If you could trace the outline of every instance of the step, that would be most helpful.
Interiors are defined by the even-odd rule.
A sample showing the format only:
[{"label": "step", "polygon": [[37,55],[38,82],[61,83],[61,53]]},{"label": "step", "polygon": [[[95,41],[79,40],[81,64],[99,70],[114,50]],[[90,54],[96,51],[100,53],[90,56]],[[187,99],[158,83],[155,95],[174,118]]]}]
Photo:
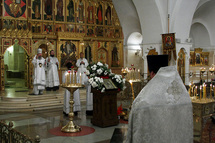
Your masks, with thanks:
[{"label": "step", "polygon": [[62,107],[63,109],[63,105],[59,105],[55,106],[51,106],[41,107],[34,108],[33,111],[38,111],[45,110],[56,109],[60,109],[60,107],[63,111]]},{"label": "step", "polygon": [[10,109],[5,108],[1,109],[0,107],[0,113],[3,113],[8,112],[6,113],[11,112],[33,112],[33,108],[29,108],[17,109],[18,108]]},{"label": "step", "polygon": [[32,108],[45,107],[50,107],[48,106],[52,107],[50,106],[56,106],[60,105],[63,106],[63,103],[59,102],[58,103],[54,103],[46,104],[39,104],[38,106],[38,104],[31,106]]},{"label": "step", "polygon": [[1,101],[0,104],[0,106],[5,107],[3,106],[7,107],[10,106],[14,107],[21,106],[28,106],[29,108],[30,104],[31,103],[25,102],[17,102],[5,101]]},{"label": "step", "polygon": [[60,99],[56,98],[52,99],[47,99],[35,100],[27,101],[31,104],[32,103],[41,103],[51,101],[60,101]]},{"label": "step", "polygon": [[37,97],[28,97],[27,100],[30,101],[40,100],[49,99],[56,99],[57,97],[53,95],[51,96],[45,96],[37,95]]},{"label": "step", "polygon": [[10,101],[23,102],[27,101],[27,97],[6,97],[2,96],[1,99],[3,101]]},{"label": "step", "polygon": [[29,103],[31,104],[29,105],[34,107],[37,106],[50,105],[60,103],[62,102],[58,100],[55,101],[51,101],[50,103],[50,101],[35,103],[37,102],[33,103]]}]

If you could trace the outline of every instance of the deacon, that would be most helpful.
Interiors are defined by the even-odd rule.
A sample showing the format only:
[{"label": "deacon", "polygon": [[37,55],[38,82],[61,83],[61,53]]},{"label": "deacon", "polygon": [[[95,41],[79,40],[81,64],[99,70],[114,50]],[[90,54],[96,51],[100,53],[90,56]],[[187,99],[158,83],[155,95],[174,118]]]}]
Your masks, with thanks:
[{"label": "deacon", "polygon": [[32,64],[34,65],[34,69],[33,84],[34,85],[33,90],[33,94],[35,95],[39,95],[37,94],[42,95],[43,93],[43,89],[44,91],[46,83],[45,72],[45,67],[46,63],[44,58],[42,56],[42,49],[39,48],[37,51],[37,55],[35,55],[34,59],[33,57]]},{"label": "deacon", "polygon": [[[74,95],[74,103],[73,107],[74,105],[73,110],[74,114],[77,116],[79,111],[81,111],[81,107],[80,98],[79,89],[75,90],[77,91],[74,91],[73,97]],[[64,101],[63,112],[67,117],[70,111],[70,93],[66,88],[64,96]],[[66,65],[66,66],[68,70],[66,71],[65,72],[62,77],[62,82],[65,83],[66,79],[65,75],[69,72],[71,72],[71,68],[73,67],[72,62],[73,61],[69,61]],[[71,76],[71,80],[73,79]],[[78,83],[78,78],[77,81]]]},{"label": "deacon", "polygon": [[93,94],[91,92],[91,87],[88,81],[88,77],[86,75],[87,66],[89,65],[87,59],[84,58],[84,54],[82,51],[80,54],[80,59],[78,59],[76,65],[78,68],[78,75],[81,75],[82,80],[82,84],[85,84],[86,88],[86,101],[87,99],[86,105],[87,103],[86,110],[86,114],[88,115],[92,115],[93,111]]},{"label": "deacon", "polygon": [[47,62],[46,66],[47,70],[46,83],[46,90],[50,91],[51,90],[55,91],[59,89],[59,81],[58,68],[58,64],[59,64],[58,60],[54,55],[54,50],[51,50],[50,53],[50,57],[47,57],[46,60],[46,64]]},{"label": "deacon", "polygon": [[126,142],[129,143],[193,143],[193,116],[191,100],[185,87],[177,71],[175,66],[168,66],[168,55],[154,55],[152,56],[147,56],[149,72],[152,79],[149,82],[141,91],[134,101],[132,107],[129,118],[128,132]]}]

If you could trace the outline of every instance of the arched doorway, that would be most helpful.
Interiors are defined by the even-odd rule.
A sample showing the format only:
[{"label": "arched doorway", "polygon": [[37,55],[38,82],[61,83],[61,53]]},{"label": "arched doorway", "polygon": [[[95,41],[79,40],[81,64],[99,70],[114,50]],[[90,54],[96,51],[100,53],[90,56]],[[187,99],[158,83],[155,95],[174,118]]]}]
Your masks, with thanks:
[{"label": "arched doorway", "polygon": [[180,49],[179,54],[178,52],[178,57],[177,66],[178,72],[184,84],[185,82],[185,54],[184,49]]},{"label": "arched doorway", "polygon": [[25,88],[27,89],[29,85],[28,86],[29,70],[28,72],[29,66],[29,57],[25,49],[18,44],[14,44],[8,48],[7,49],[4,54],[4,78],[5,88],[12,88],[16,90],[19,90]]}]

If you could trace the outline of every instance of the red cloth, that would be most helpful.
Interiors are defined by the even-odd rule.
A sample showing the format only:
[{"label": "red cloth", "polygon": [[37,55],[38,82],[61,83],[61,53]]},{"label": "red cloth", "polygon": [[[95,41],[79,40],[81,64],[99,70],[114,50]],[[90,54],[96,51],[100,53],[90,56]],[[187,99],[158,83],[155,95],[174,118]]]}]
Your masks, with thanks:
[{"label": "red cloth", "polygon": [[121,114],[123,109],[122,108],[122,104],[118,107],[117,111],[117,115],[120,115]]}]

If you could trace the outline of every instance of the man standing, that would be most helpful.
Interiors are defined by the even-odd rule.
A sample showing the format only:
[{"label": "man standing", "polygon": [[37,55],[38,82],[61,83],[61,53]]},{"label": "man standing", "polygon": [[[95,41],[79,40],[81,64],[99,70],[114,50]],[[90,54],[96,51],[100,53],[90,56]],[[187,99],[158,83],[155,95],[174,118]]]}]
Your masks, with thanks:
[{"label": "man standing", "polygon": [[[74,98],[74,102],[73,109],[74,114],[77,116],[79,111],[81,111],[81,107],[80,96],[79,89],[78,89],[76,90],[75,90],[73,94]],[[64,96],[64,100],[63,113],[67,116],[69,114],[70,110],[70,93],[66,88]],[[71,72],[71,68],[73,65],[72,66],[72,61],[69,61],[66,65],[66,66],[68,70],[64,72],[64,74],[62,76],[62,81],[64,84],[66,80],[66,76],[65,75],[69,72]],[[73,80],[73,76],[71,79]]]},{"label": "man standing", "polygon": [[84,54],[82,51],[80,54],[80,59],[78,59],[76,65],[78,68],[78,75],[82,74],[81,75],[82,79],[82,84],[85,84],[87,92],[86,90],[86,95],[87,93],[86,97],[87,103],[85,104],[87,104],[86,108],[87,106],[86,113],[88,115],[92,115],[93,107],[93,96],[91,92],[91,87],[88,81],[88,77],[86,75],[86,69],[89,64],[88,63],[87,59],[84,58]]},{"label": "man standing", "polygon": [[43,93],[43,89],[44,91],[46,83],[45,72],[45,64],[46,64],[45,60],[42,56],[42,49],[39,48],[37,51],[37,55],[35,55],[34,59],[33,57],[32,64],[34,65],[34,69],[33,84],[34,85],[33,92],[34,95],[39,95],[37,94],[42,95]]},{"label": "man standing", "polygon": [[193,118],[192,105],[191,100],[185,87],[179,75],[175,66],[168,66],[168,55],[152,55],[147,57],[148,65],[151,78],[150,82],[144,87],[133,102],[132,107],[129,118],[128,132],[126,142],[129,143],[157,143],[155,142],[164,143],[193,143]]},{"label": "man standing", "polygon": [[59,64],[58,60],[54,55],[54,50],[51,50],[50,53],[50,57],[47,57],[46,60],[47,64],[46,65],[47,69],[46,84],[46,90],[48,90],[48,91],[53,89],[53,91],[55,91],[59,89],[59,81],[58,68],[58,64]]}]

